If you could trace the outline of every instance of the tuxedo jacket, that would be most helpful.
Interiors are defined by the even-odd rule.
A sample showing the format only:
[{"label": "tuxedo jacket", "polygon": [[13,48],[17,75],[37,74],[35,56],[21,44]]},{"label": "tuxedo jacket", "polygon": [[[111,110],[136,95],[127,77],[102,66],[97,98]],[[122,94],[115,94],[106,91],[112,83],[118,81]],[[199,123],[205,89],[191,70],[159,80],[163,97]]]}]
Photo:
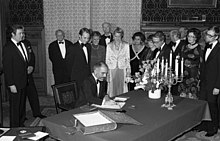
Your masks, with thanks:
[{"label": "tuxedo jacket", "polygon": [[97,84],[95,79],[93,75],[90,75],[89,77],[85,79],[82,86],[82,90],[81,90],[83,93],[84,94],[86,103],[92,104],[96,104],[101,105],[102,103],[103,98],[104,98],[107,93],[107,81],[101,81],[99,82],[100,84],[99,94],[97,94]]},{"label": "tuxedo jacket", "polygon": [[11,40],[7,42],[3,49],[2,56],[3,54],[3,59],[2,61],[3,65],[3,69],[5,76],[6,86],[8,86],[15,85],[17,89],[22,89],[26,87],[27,83],[27,66],[28,66],[27,62],[22,55],[22,54],[14,43]]},{"label": "tuxedo jacket", "polygon": [[[169,59],[170,49],[168,45],[166,44],[165,44],[159,54],[157,58],[159,58],[161,60],[163,56],[164,58],[165,59]],[[155,55],[156,55],[156,54],[155,53]]]},{"label": "tuxedo jacket", "polygon": [[48,49],[49,55],[49,59],[51,60],[52,64],[52,68],[55,79],[55,81],[61,82],[63,78],[64,77],[70,81],[71,72],[72,68],[72,62],[73,58],[72,54],[73,50],[73,43],[67,40],[63,40],[65,41],[66,53],[65,58],[63,58],[59,47],[58,41],[57,40],[51,43],[50,44]]},{"label": "tuxedo jacket", "polygon": [[76,81],[78,86],[80,87],[85,79],[91,74],[90,64],[91,56],[91,45],[87,43],[86,46],[88,54],[88,62],[87,62],[85,54],[83,50],[83,48],[78,41],[75,44],[74,42],[72,56],[73,56],[72,67],[71,77],[71,81]]},{"label": "tuxedo jacket", "polygon": [[[105,41],[106,37],[104,34],[102,35],[101,36],[101,40],[100,38],[99,44],[104,46],[107,47],[107,45]],[[111,34],[110,41],[111,43],[113,40],[113,34]]]},{"label": "tuxedo jacket", "polygon": [[203,56],[203,61],[201,65],[201,78],[200,76],[201,82],[201,89],[200,93],[199,98],[203,100],[207,100],[209,102],[216,103],[217,101],[217,96],[214,96],[213,93],[213,89],[215,88],[220,89],[220,43],[217,43],[215,47],[213,48],[206,61],[205,60],[205,53],[207,49],[206,47]]}]

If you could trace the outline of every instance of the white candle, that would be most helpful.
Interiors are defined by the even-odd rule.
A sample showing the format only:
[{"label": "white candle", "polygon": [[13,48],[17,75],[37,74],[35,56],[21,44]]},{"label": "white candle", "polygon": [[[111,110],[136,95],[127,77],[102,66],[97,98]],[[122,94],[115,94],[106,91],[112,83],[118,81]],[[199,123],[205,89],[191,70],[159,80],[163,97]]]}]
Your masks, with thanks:
[{"label": "white candle", "polygon": [[168,71],[168,60],[166,58],[165,69],[165,77],[167,77]]},{"label": "white candle", "polygon": [[172,69],[172,49],[170,52],[170,61],[169,59],[170,63],[169,65],[171,69]]},{"label": "white candle", "polygon": [[175,73],[177,78],[178,74],[178,70],[179,66],[178,59],[180,57],[176,56],[175,63]]},{"label": "white candle", "polygon": [[156,65],[157,69],[157,72],[155,73],[159,74],[159,70],[160,72],[159,67],[160,59],[158,57],[157,62],[157,67]]},{"label": "white candle", "polygon": [[162,57],[161,66],[161,75],[163,75],[164,69],[164,57]]},{"label": "white candle", "polygon": [[182,56],[181,63],[181,76],[183,76],[184,64],[184,60]]}]

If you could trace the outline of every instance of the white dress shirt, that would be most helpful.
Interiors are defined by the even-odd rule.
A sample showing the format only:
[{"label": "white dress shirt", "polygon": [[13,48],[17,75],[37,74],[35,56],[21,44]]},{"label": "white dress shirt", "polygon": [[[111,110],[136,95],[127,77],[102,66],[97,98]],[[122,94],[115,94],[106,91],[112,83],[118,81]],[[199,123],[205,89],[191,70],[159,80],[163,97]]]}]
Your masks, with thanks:
[{"label": "white dress shirt", "polygon": [[180,39],[175,42],[176,43],[175,46],[172,46],[172,49],[174,53],[176,49],[180,42]]},{"label": "white dress shirt", "polygon": [[[14,43],[21,53],[25,61],[29,61],[25,59],[28,59],[27,51],[23,43],[21,41],[21,46],[16,44],[19,42],[15,41],[12,37],[11,39],[13,43]],[[24,50],[24,52],[22,51]],[[22,49],[23,47],[23,50]]]},{"label": "white dress shirt", "polygon": [[160,48],[160,51],[157,52],[155,57],[156,59],[159,55],[165,44],[164,42]]},{"label": "white dress shirt", "polygon": [[[87,64],[88,62],[88,51],[86,46],[83,46],[83,50],[86,58]],[[79,39],[79,43],[81,44],[82,43]]]},{"label": "white dress shirt", "polygon": [[[65,41],[63,39],[62,41],[58,41],[59,48],[61,52],[62,57],[64,60],[66,53]],[[59,43],[59,42],[63,42],[64,43]]]},{"label": "white dress shirt", "polygon": [[[100,83],[96,77],[94,73],[92,73],[92,74],[95,79],[97,87],[97,96],[99,96],[100,87]],[[98,81],[98,82],[97,83],[97,81]]]}]

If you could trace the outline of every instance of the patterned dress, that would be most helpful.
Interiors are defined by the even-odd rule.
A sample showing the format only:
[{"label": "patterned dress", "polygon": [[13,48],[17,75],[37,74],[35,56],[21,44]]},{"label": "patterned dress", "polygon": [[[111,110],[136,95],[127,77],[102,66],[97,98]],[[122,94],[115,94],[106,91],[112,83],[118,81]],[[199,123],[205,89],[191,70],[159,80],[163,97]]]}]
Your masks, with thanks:
[{"label": "patterned dress", "polygon": [[[142,46],[144,47],[140,50],[138,51],[140,52],[135,52],[134,47],[133,45],[130,45],[130,58],[131,74],[132,76],[135,75],[135,72],[139,72],[139,65],[141,64],[143,53],[147,51],[145,50],[149,49],[145,46]],[[129,90],[134,90],[134,88],[135,84],[133,83],[129,83],[128,88],[129,86]]]},{"label": "patterned dress", "polygon": [[181,97],[185,97],[195,99],[197,99],[199,88],[199,81],[200,69],[200,65],[202,61],[202,53],[201,46],[197,44],[196,44],[192,46],[188,44],[183,50],[182,53],[183,58],[184,56],[184,77],[183,81],[178,87],[178,92],[179,92]]}]

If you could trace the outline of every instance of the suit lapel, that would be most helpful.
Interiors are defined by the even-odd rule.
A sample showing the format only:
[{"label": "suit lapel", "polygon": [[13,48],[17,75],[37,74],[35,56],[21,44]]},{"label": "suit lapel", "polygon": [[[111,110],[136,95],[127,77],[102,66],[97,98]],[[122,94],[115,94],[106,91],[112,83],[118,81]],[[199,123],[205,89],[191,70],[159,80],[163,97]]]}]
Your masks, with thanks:
[{"label": "suit lapel", "polygon": [[218,51],[220,47],[220,46],[219,42],[218,42],[213,49],[209,55],[206,61],[207,63],[212,60],[212,57],[213,59],[216,54],[217,56]]},{"label": "suit lapel", "polygon": [[95,96],[97,97],[97,84],[94,77],[93,76],[92,74],[90,77],[90,79],[92,84],[92,88],[94,88],[94,92],[95,90],[94,95]]},{"label": "suit lapel", "polygon": [[21,58],[24,62],[26,64],[27,63],[25,59],[20,51],[16,45],[11,41],[12,44],[15,49]]}]

